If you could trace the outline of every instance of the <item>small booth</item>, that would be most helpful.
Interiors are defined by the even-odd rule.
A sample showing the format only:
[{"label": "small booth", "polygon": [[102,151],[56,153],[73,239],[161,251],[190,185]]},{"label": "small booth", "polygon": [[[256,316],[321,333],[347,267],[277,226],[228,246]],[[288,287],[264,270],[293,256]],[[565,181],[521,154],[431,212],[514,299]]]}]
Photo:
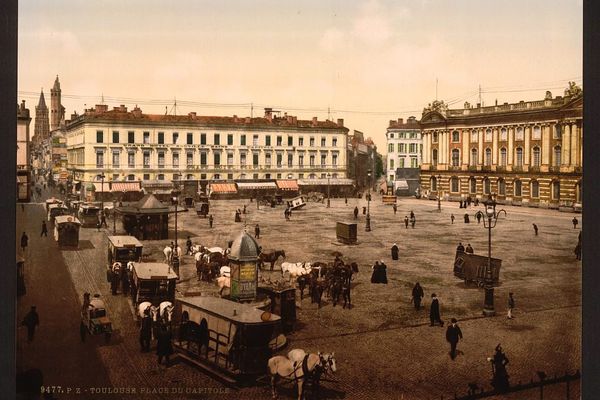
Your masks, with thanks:
[{"label": "small booth", "polygon": [[[464,281],[466,285],[472,282],[482,287],[485,284],[488,261],[488,257],[464,252],[457,252],[456,253],[453,271],[455,276]],[[499,282],[499,272],[501,267],[502,259],[491,258],[491,278],[493,285],[497,285]]]},{"label": "small booth", "polygon": [[141,303],[147,301],[158,307],[162,301],[170,301],[174,304],[176,283],[178,277],[170,266],[164,263],[144,263],[134,262],[131,274],[131,292],[132,300],[136,307]]},{"label": "small booth", "polygon": [[259,246],[255,239],[246,232],[242,232],[233,242],[231,246],[231,253],[228,255],[229,265],[231,269],[231,280],[230,295],[231,299],[238,301],[252,301],[256,299],[256,294],[258,279],[258,262]]},{"label": "small booth", "polygon": [[281,317],[282,327],[283,331],[287,333],[292,331],[294,327],[294,323],[296,322],[296,297],[295,288],[290,288],[278,289],[266,286],[260,286],[256,289],[258,294],[263,294],[270,298],[270,312]]},{"label": "small booth", "polygon": [[100,213],[100,207],[93,204],[87,203],[82,203],[79,207],[77,214],[78,217],[81,222],[83,227],[96,227],[100,221],[99,215]]},{"label": "small booth", "polygon": [[177,209],[173,206],[169,206],[162,203],[152,194],[147,194],[133,206],[118,207],[115,212],[122,215],[123,228],[128,235],[133,236],[140,240],[157,240],[168,239],[168,225],[169,214],[188,211],[185,207],[178,207]]},{"label": "small booth", "polygon": [[285,344],[285,337],[281,333],[281,318],[275,314],[257,309],[253,306],[215,297],[199,296],[178,298],[175,306],[174,317],[177,332],[174,342],[174,347],[181,356],[204,369],[217,372],[231,382],[235,382],[263,375],[267,372],[267,362],[274,352]]},{"label": "small booth", "polygon": [[142,182],[142,190],[145,195],[151,194],[155,196],[158,200],[166,202],[170,202],[172,196],[172,192],[175,187],[172,181],[158,180],[146,180]]},{"label": "small booth", "polygon": [[54,235],[56,241],[58,242],[59,246],[71,246],[78,247],[79,239],[79,231],[81,224],[79,220],[75,217],[68,215],[60,215],[55,218]]},{"label": "small booth", "polygon": [[336,237],[338,241],[347,244],[355,244],[357,241],[357,224],[355,223],[339,222],[339,220],[336,224]]},{"label": "small booth", "polygon": [[50,204],[48,208],[48,221],[50,222],[54,222],[56,217],[59,216],[68,214],[69,210],[68,209],[64,204],[60,203],[55,203],[57,204]]}]

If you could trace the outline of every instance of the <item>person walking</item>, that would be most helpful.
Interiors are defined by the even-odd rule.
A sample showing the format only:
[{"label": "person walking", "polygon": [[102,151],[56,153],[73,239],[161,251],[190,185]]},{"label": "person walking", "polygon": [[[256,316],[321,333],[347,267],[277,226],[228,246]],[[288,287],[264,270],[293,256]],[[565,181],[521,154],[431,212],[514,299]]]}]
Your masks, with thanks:
[{"label": "person walking", "polygon": [[246,214],[246,205],[243,205],[242,213],[245,214]]},{"label": "person walking", "polygon": [[411,217],[410,222],[411,222],[411,226],[414,230],[416,222],[416,218],[414,217],[414,213]]},{"label": "person walking", "polygon": [[578,224],[578,220],[575,216],[572,221],[574,229],[576,229]]},{"label": "person walking", "polygon": [[208,219],[209,223],[209,227],[212,228],[213,228],[213,218],[212,214],[210,214]]},{"label": "person walking", "polygon": [[469,242],[466,247],[465,252],[470,254],[474,254],[474,251],[470,244]]},{"label": "person walking", "polygon": [[434,323],[439,323],[442,328],[444,324],[444,323],[441,319],[439,301],[435,293],[432,293],[431,298],[432,296],[432,300],[430,308],[430,326],[434,326]]},{"label": "person walking", "polygon": [[419,282],[416,282],[412,290],[412,300],[416,311],[420,310],[421,302],[422,298],[424,297],[424,293],[422,287],[421,287]]},{"label": "person walking", "polygon": [[455,218],[455,217],[452,213],[450,219],[451,217],[451,224],[454,224]]},{"label": "person walking", "polygon": [[151,336],[152,324],[152,319],[149,310],[145,310],[144,315],[141,321],[140,332],[139,341],[140,339],[141,352],[146,352],[150,351]]},{"label": "person walking", "polygon": [[538,234],[538,228],[536,224],[535,223],[531,224],[533,225],[534,233],[535,231],[535,236],[539,235]]},{"label": "person walking", "polygon": [[410,218],[411,220],[415,218],[415,215],[413,211],[411,209],[410,214]]},{"label": "person walking", "polygon": [[512,312],[515,306],[515,302],[513,297],[513,293],[511,292],[509,293],[508,306],[507,318],[510,319],[513,319]]},{"label": "person walking", "polygon": [[465,248],[462,244],[462,242],[459,242],[459,246],[458,244],[456,251],[458,253],[463,253],[465,252]]},{"label": "person walking", "polygon": [[24,254],[28,245],[28,237],[24,231],[21,237],[20,243],[23,254]]},{"label": "person walking", "polygon": [[102,211],[100,213],[100,227],[105,226],[103,227],[107,228],[106,217],[106,212]]},{"label": "person walking", "polygon": [[40,237],[43,236],[47,237],[48,232],[46,222],[44,219],[42,222],[41,232]]},{"label": "person walking", "polygon": [[395,204],[393,204],[393,208],[394,214],[395,216],[397,212],[397,205]]},{"label": "person walking", "polygon": [[356,220],[358,218],[359,210],[357,206],[355,206],[353,214],[354,214],[354,219]]},{"label": "person walking", "polygon": [[468,213],[465,213],[464,216],[464,223],[470,223],[470,221]]},{"label": "person walking", "polygon": [[259,224],[256,224],[255,229],[255,238],[258,239],[260,238],[260,229]]},{"label": "person walking", "polygon": [[407,230],[409,223],[409,221],[408,216],[405,216],[404,219],[405,227]]},{"label": "person walking", "polygon": [[399,250],[398,246],[395,242],[391,248],[391,254],[392,260],[398,260]]},{"label": "person walking", "polygon": [[186,254],[191,255],[192,255],[192,246],[193,244],[190,236],[188,236],[186,242]]},{"label": "person walking", "polygon": [[36,310],[36,306],[31,306],[31,308],[22,321],[21,325],[27,327],[27,342],[33,342],[36,327],[39,326],[39,316]]},{"label": "person walking", "polygon": [[476,217],[478,224],[481,222],[482,215],[479,211],[476,215]]},{"label": "person walking", "polygon": [[167,368],[169,365],[169,358],[171,354],[173,354],[172,340],[172,336],[171,332],[167,329],[166,325],[161,325],[159,332],[157,336],[157,348],[158,364],[160,365],[164,356]]},{"label": "person walking", "polygon": [[451,320],[451,325],[448,326],[446,333],[446,339],[450,344],[451,348],[450,349],[450,356],[453,361],[456,356],[456,348],[459,341],[463,339],[462,332],[460,328],[457,324],[457,320],[453,317]]}]

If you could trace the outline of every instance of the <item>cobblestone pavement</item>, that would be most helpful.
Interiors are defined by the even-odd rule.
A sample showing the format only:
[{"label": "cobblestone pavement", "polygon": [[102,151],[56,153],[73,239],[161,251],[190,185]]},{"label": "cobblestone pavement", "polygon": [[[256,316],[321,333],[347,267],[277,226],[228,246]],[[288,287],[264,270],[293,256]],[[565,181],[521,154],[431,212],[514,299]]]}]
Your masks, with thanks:
[{"label": "cobblestone pavement", "polygon": [[[442,213],[437,213],[437,202],[401,198],[397,215],[375,195],[371,204],[372,232],[364,232],[364,215],[359,215],[358,246],[342,246],[335,241],[335,220],[351,221],[353,207],[366,205],[365,200],[351,199],[332,199],[330,210],[323,204],[310,203],[302,210],[294,211],[290,222],[284,220],[282,207],[269,208],[242,200],[212,201],[210,206],[216,225],[209,230],[207,220],[196,216],[193,210],[180,215],[178,237],[182,248],[188,235],[198,244],[224,246],[246,226],[251,234],[256,223],[261,225],[260,244],[266,249],[285,249],[288,261],[330,261],[334,250],[342,252],[345,260],[358,262],[360,270],[353,283],[351,310],[334,307],[326,300],[320,310],[307,299],[299,302],[297,330],[288,337],[290,344],[285,351],[298,347],[311,351],[335,352],[338,366],[334,382],[323,382],[328,398],[340,393],[351,399],[435,399],[465,393],[469,382],[489,387],[491,368],[487,360],[497,343],[502,343],[508,357],[511,382],[528,381],[536,376],[535,371],[542,370],[551,375],[574,371],[580,367],[581,339],[581,266],[572,253],[579,232],[570,223],[573,215],[548,210],[506,207],[507,219],[501,218],[492,233],[492,256],[502,258],[501,284],[495,291],[497,318],[481,318],[483,291],[475,287],[468,288],[451,273],[457,242],[471,243],[477,254],[487,255],[487,231],[473,219],[476,208],[469,208],[472,224],[464,224],[461,219],[465,211],[453,203],[442,203]],[[80,250],[62,252],[79,298],[84,291],[99,292],[106,298],[117,332],[110,345],[97,345],[96,350],[106,368],[111,386],[143,387],[226,388],[187,364],[176,362],[171,368],[157,367],[154,354],[140,353],[137,341],[137,328],[130,303],[123,295],[110,296],[104,270],[106,261],[106,234],[113,230],[109,220],[110,230],[82,229]],[[430,294],[435,291],[440,297],[443,319],[457,316],[465,337],[458,347],[463,353],[453,362],[449,357],[444,328],[429,327],[427,310],[416,312],[410,303],[410,289],[417,279],[425,289],[424,306],[428,307]],[[184,256],[177,293],[215,295],[216,286],[197,282],[192,256]],[[269,398],[270,393],[267,387],[252,387],[211,396],[217,398]],[[370,284],[370,267],[376,259],[384,259],[388,267],[388,285]],[[166,241],[144,241],[153,259],[161,260]],[[514,292],[516,301],[515,319],[507,320],[505,316],[508,291]],[[416,229],[405,229],[402,220],[413,209],[417,220]],[[244,223],[233,223],[234,209],[248,206]],[[394,241],[400,246],[400,261],[392,261],[388,252]],[[194,398],[189,395],[157,394],[139,398]],[[262,277],[284,281],[276,267],[274,272],[262,271]],[[539,392],[531,391],[512,398],[539,398]],[[540,228],[539,236],[534,236],[531,225],[534,221]],[[565,389],[545,388],[546,396]],[[451,212],[456,216],[455,224],[450,223]],[[571,387],[572,397],[579,389]]]}]

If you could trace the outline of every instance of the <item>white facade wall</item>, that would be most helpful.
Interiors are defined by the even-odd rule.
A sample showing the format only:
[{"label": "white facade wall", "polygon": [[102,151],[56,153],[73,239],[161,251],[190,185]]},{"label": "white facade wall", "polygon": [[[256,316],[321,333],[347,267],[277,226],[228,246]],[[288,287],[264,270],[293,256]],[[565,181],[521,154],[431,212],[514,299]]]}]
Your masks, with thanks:
[{"label": "white facade wall", "polygon": [[387,152],[386,175],[388,181],[393,181],[395,176],[395,172],[397,168],[420,168],[423,158],[423,142],[420,129],[416,128],[404,129],[388,128],[386,135],[387,142],[386,146]]}]

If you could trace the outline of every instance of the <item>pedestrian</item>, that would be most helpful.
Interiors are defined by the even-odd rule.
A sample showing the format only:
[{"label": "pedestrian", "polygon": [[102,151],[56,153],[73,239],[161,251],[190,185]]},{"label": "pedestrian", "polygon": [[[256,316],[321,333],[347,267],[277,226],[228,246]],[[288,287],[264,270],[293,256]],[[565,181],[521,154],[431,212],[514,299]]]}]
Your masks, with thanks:
[{"label": "pedestrian", "polygon": [[123,295],[127,296],[129,293],[130,283],[129,274],[127,268],[124,268],[121,273],[121,283],[122,287]]},{"label": "pedestrian", "polygon": [[412,290],[412,299],[414,306],[417,311],[420,310],[421,301],[424,296],[424,293],[422,287],[421,288],[419,281],[418,283],[417,281]]},{"label": "pedestrian", "polygon": [[578,220],[575,216],[572,221],[574,229],[576,229],[578,224]]},{"label": "pedestrian", "polygon": [[139,340],[140,340],[141,351],[146,352],[150,351],[152,324],[152,319],[149,310],[145,310],[144,315],[141,321],[140,332]]},{"label": "pedestrian", "polygon": [[31,308],[22,321],[21,325],[27,327],[27,342],[33,342],[36,327],[39,326],[39,316],[36,310],[36,306],[31,306]]},{"label": "pedestrian", "polygon": [[169,358],[171,354],[173,354],[172,340],[172,336],[171,332],[167,329],[166,325],[161,325],[159,332],[157,336],[157,350],[156,354],[158,355],[158,364],[161,364],[164,356],[167,368],[169,365]]},{"label": "pedestrian", "polygon": [[535,234],[536,237],[538,234],[538,228],[536,224],[534,223],[532,224]]},{"label": "pedestrian", "polygon": [[470,254],[474,254],[474,251],[470,244],[469,242],[466,247],[465,252]]},{"label": "pedestrian", "polygon": [[354,211],[354,219],[356,220],[358,218],[359,210],[357,206],[355,206]]},{"label": "pedestrian", "polygon": [[405,227],[407,230],[409,223],[409,221],[408,216],[405,216],[404,219]]},{"label": "pedestrian", "polygon": [[493,357],[487,359],[493,364],[492,367],[493,374],[492,383],[493,389],[499,393],[505,392],[510,388],[509,380],[509,376],[506,369],[506,365],[510,362],[506,356],[503,352],[500,344],[497,344],[496,351]]},{"label": "pedestrian", "polygon": [[461,208],[462,210],[463,206],[463,202],[461,199],[459,202],[459,208]]},{"label": "pedestrian", "polygon": [[410,214],[410,218],[413,219],[415,218],[415,215],[413,211],[411,210]]},{"label": "pedestrian", "polygon": [[28,237],[25,232],[23,232],[20,243],[21,247],[23,253],[25,253],[26,249],[28,245]]},{"label": "pedestrian", "polygon": [[256,224],[255,229],[255,238],[258,239],[260,238],[260,229],[259,224]]},{"label": "pedestrian", "polygon": [[213,226],[213,218],[212,214],[210,214],[208,219],[209,223],[209,227],[212,228]]},{"label": "pedestrian", "polygon": [[455,217],[452,213],[451,216],[451,223],[454,224]]},{"label": "pedestrian", "polygon": [[118,290],[119,284],[121,278],[120,273],[120,269],[118,268],[114,268],[110,277],[110,279],[111,294],[116,295]]},{"label": "pedestrian", "polygon": [[465,248],[460,241],[459,244],[457,247],[456,252],[459,253],[463,253],[465,252]]},{"label": "pedestrian", "polygon": [[289,219],[289,210],[287,207],[284,211],[284,216],[286,221],[290,220]]},{"label": "pedestrian", "polygon": [[515,302],[513,297],[513,293],[511,292],[509,293],[508,306],[507,318],[510,319],[513,319],[512,312],[515,306]]},{"label": "pedestrian", "polygon": [[100,232],[101,225],[101,221],[99,219],[96,226],[97,226],[97,231]]},{"label": "pedestrian", "polygon": [[243,208],[242,213],[245,214],[246,214],[246,205],[243,205]]},{"label": "pedestrian", "polygon": [[192,255],[192,246],[193,244],[190,236],[188,236],[186,242],[186,254],[191,255]]},{"label": "pedestrian", "polygon": [[464,216],[464,223],[470,223],[470,221],[468,213],[465,213]]},{"label": "pedestrian", "polygon": [[456,347],[458,342],[463,339],[462,332],[460,328],[457,324],[457,320],[453,317],[451,320],[451,325],[448,326],[446,333],[446,339],[450,344],[451,347],[450,352],[450,356],[453,361],[456,356]]},{"label": "pedestrian", "polygon": [[47,237],[48,232],[46,222],[44,219],[42,222],[41,232],[40,237],[43,236]]},{"label": "pedestrian", "polygon": [[106,212],[101,212],[101,226],[105,226],[103,227],[107,228],[106,217]]},{"label": "pedestrian", "polygon": [[345,203],[347,206],[348,203],[348,199],[346,195],[345,197]]},{"label": "pedestrian", "polygon": [[442,328],[444,324],[444,323],[441,319],[439,301],[435,293],[432,293],[431,298],[432,296],[432,300],[430,308],[430,326],[434,326],[434,323],[439,323]]},{"label": "pedestrian", "polygon": [[393,204],[393,208],[394,214],[395,216],[397,212],[397,205],[395,204]]},{"label": "pedestrian", "polygon": [[481,212],[477,212],[476,217],[478,224],[481,222],[482,214]]},{"label": "pedestrian", "polygon": [[391,248],[391,254],[392,260],[398,260],[398,257],[399,249],[396,243],[395,242]]},{"label": "pedestrian", "polygon": [[474,206],[478,207],[479,203],[479,199],[477,198],[475,198],[474,202]]},{"label": "pedestrian", "polygon": [[364,206],[362,208],[362,214],[365,215],[366,215],[367,208],[368,207]]},{"label": "pedestrian", "polygon": [[416,222],[416,218],[414,216],[414,214],[413,214],[410,221],[411,222],[411,226],[414,230]]}]

